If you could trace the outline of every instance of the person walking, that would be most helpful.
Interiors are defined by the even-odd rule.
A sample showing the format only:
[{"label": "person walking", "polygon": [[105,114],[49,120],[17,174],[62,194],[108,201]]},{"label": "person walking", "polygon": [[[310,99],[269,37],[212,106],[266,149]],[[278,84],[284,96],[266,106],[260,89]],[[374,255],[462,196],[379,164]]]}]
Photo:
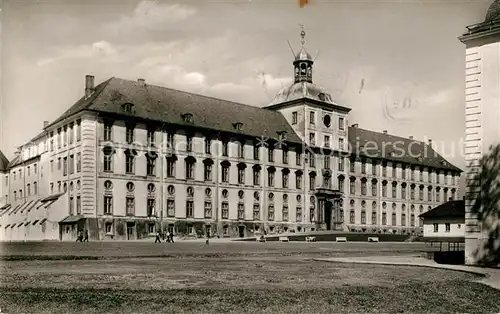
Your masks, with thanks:
[{"label": "person walking", "polygon": [[82,242],[83,237],[82,230],[79,230],[77,233],[77,237],[76,242]]},{"label": "person walking", "polygon": [[173,231],[170,231],[169,234],[170,239],[171,243],[174,243],[174,236]]},{"label": "person walking", "polygon": [[83,242],[89,242],[89,237],[88,230],[85,230],[84,233],[84,238]]},{"label": "person walking", "polygon": [[156,234],[155,244],[156,243],[161,243],[160,235],[159,230]]}]

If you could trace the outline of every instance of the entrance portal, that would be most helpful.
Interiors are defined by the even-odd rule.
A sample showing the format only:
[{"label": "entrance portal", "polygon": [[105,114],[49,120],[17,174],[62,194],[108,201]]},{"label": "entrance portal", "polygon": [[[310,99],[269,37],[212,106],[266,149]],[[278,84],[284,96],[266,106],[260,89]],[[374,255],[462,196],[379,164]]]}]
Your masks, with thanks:
[{"label": "entrance portal", "polygon": [[331,201],[326,201],[325,204],[325,220],[326,228],[327,230],[331,230],[331,226],[332,216],[333,205]]},{"label": "entrance portal", "polygon": [[245,228],[244,226],[240,226],[238,227],[239,233],[239,237],[242,238],[245,236]]},{"label": "entrance portal", "polygon": [[135,223],[131,222],[127,222],[127,240],[135,240],[134,233],[134,231]]}]

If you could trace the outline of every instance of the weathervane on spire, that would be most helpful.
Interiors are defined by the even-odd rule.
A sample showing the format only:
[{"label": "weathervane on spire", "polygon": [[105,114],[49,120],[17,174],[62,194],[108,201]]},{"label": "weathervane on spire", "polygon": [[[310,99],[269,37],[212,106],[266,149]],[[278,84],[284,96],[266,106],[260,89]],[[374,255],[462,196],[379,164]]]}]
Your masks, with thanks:
[{"label": "weathervane on spire", "polygon": [[301,26],[301,31],[300,35],[302,39],[301,42],[302,46],[306,45],[305,44],[305,39],[306,33],[304,29],[304,25],[303,24],[299,24],[300,28]]}]

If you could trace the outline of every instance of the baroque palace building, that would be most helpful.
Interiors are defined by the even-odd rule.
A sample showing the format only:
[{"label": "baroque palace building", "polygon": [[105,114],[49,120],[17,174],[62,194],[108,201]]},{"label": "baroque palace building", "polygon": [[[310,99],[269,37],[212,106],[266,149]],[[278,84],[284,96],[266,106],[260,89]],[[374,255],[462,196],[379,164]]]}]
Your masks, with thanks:
[{"label": "baroque palace building", "polygon": [[7,165],[2,183],[6,201],[0,212],[0,235],[4,240],[75,239],[77,230],[88,229],[91,239],[136,239],[150,236],[160,230],[170,230],[179,235],[246,237],[264,232],[269,233],[337,230],[378,233],[416,234],[422,232],[419,214],[457,195],[458,181],[461,171],[433,150],[431,143],[363,129],[356,125],[348,126],[349,108],[336,103],[327,91],[312,82],[313,61],[301,42],[303,47],[294,59],[294,83],[279,92],[269,106],[260,108],[148,84],[142,79],[131,81],[113,77],[95,86],[93,76],[86,75],[84,96],[52,123],[44,123],[43,132],[20,148],[17,156]]}]

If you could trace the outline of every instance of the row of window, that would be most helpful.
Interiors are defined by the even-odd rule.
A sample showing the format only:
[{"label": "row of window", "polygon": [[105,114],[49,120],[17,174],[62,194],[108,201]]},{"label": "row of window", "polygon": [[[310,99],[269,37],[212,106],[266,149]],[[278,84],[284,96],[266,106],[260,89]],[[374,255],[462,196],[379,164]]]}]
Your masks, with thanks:
[{"label": "row of window", "polygon": [[[435,233],[439,232],[439,225],[438,223],[434,223],[433,226],[433,230]],[[449,232],[451,231],[451,227],[450,223],[445,223],[445,232]],[[459,229],[461,228],[461,224],[458,224],[457,227],[457,229]]]},{"label": "row of window", "polygon": [[[332,125],[331,116],[327,114],[325,116],[324,114],[322,121],[325,127],[329,128]],[[310,110],[309,115],[309,124],[312,125],[316,125],[316,112]],[[344,117],[338,117],[338,130],[345,130],[345,121]],[[292,112],[292,125],[294,125],[298,124],[298,113],[299,112],[296,111]]]},{"label": "row of window", "polygon": [[[406,180],[407,178],[407,169],[410,170],[410,180],[424,181],[424,168],[417,166],[410,166],[409,169],[407,167],[405,164],[392,165],[392,178],[398,178],[397,173],[398,173],[397,169],[400,168],[401,170],[401,179]],[[432,178],[434,173],[436,179],[436,183],[440,184],[440,179],[442,174],[444,174],[444,178],[447,179],[447,184],[451,184],[453,178],[453,184],[457,184],[458,174],[454,174],[448,171],[443,171],[439,170],[433,171],[431,168],[427,173],[427,178],[429,183],[433,182]],[[387,178],[387,165],[384,161],[382,164],[382,176]],[[350,173],[356,173],[355,165],[355,161],[350,160]],[[362,161],[361,164],[361,174],[366,174],[366,162]],[[372,175],[377,175],[377,163],[372,163]],[[419,174],[417,175],[418,179],[415,179],[415,173]],[[340,163],[339,166],[340,169]],[[342,167],[343,170],[343,164]]]},{"label": "row of window", "polygon": [[[81,154],[79,151],[78,153],[69,155],[70,156],[64,157],[58,157],[57,162],[57,170],[60,171],[62,170],[64,176],[75,173],[75,169],[77,173],[82,171],[81,170]],[[54,172],[54,160],[50,160],[50,169],[51,173]]]},{"label": "row of window", "polygon": [[[351,176],[350,181],[350,188],[349,192],[352,196],[356,194],[356,178]],[[407,183],[403,182],[400,187],[400,195],[402,199],[407,199]],[[371,183],[371,192],[372,196],[377,196],[378,187],[378,183],[376,179],[373,179]],[[362,177],[361,182],[361,188],[360,195],[367,195],[367,179]],[[441,187],[435,187],[435,198],[436,202],[441,202]],[[416,185],[411,183],[410,188],[410,199],[415,201],[415,195]],[[384,180],[382,183],[382,197],[387,197],[387,188],[388,182]],[[393,181],[392,186],[392,198],[397,198],[397,189],[398,183]],[[421,184],[419,187],[419,200],[424,202],[424,191],[425,187]],[[427,186],[427,201],[432,201],[432,186]],[[339,190],[344,192],[344,178],[339,176]],[[448,188],[446,187],[442,189],[443,191],[444,201],[448,200]],[[451,192],[451,198],[454,200],[456,197],[456,189],[452,187]]]},{"label": "row of window", "polygon": [[56,137],[54,137],[54,131],[51,131],[49,135],[49,148],[52,153],[55,149],[55,141],[59,150],[62,147],[73,144],[76,137],[76,142],[81,141],[81,121],[80,119],[75,122],[70,122],[69,124],[62,127],[58,128],[56,133]]},{"label": "row of window", "polygon": [[[417,217],[418,218],[418,225],[421,227],[423,226],[423,219],[418,217],[412,213],[410,216],[409,223],[410,227],[415,227]],[[371,225],[378,225],[377,212],[372,210],[371,217]],[[365,210],[361,211],[360,223],[364,225],[367,224],[367,214]],[[401,213],[400,218],[400,226],[406,227],[407,222],[407,217],[405,213]],[[350,224],[356,224],[355,215],[355,210],[351,208],[350,212],[349,219]],[[397,216],[395,212],[391,213],[391,226],[397,226]],[[383,211],[382,216],[382,220],[381,224],[385,226],[388,225],[387,217],[387,213]],[[341,217],[344,217],[341,210]]]},{"label": "row of window", "polygon": [[[36,195],[38,192],[38,186],[36,181],[31,185],[32,184],[27,184],[26,187],[26,197],[33,195]],[[13,191],[13,194],[14,200],[21,199],[23,198],[23,189],[18,190],[20,191]],[[6,201],[7,199],[7,194],[6,196]]]}]

